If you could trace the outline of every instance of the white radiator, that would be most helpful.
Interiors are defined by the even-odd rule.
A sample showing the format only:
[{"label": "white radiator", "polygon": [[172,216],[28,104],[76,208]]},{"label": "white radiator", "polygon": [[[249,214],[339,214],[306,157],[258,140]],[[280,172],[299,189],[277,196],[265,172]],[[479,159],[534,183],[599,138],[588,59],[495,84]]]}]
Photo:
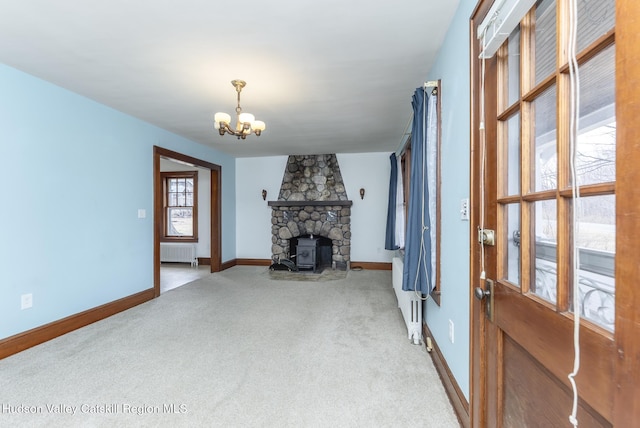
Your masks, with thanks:
[{"label": "white radiator", "polygon": [[198,266],[198,261],[196,255],[196,248],[195,244],[187,243],[160,243],[160,258],[161,262],[184,262],[189,263],[193,266]]},{"label": "white radiator", "polygon": [[405,291],[402,289],[403,275],[403,260],[395,256],[392,260],[392,284],[397,298],[398,306],[400,309],[407,328],[408,338],[415,344],[419,345],[422,341],[422,300],[418,297],[414,291]]}]

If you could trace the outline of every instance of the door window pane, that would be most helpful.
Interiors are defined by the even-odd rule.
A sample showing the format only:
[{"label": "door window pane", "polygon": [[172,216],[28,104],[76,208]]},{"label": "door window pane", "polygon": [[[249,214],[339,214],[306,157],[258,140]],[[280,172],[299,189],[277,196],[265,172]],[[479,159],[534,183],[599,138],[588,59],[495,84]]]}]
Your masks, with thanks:
[{"label": "door window pane", "polygon": [[613,331],[615,317],[615,278],[614,274],[615,258],[615,238],[616,234],[615,217],[615,195],[604,195],[606,196],[585,197],[580,199],[579,204],[577,243],[579,250],[579,300],[581,315],[599,325]]},{"label": "door window pane", "polygon": [[521,229],[520,222],[520,204],[509,204],[506,209],[507,218],[505,220],[507,228],[506,242],[504,246],[506,253],[507,260],[506,267],[505,279],[511,283],[518,286],[520,285],[521,246],[520,233]]},{"label": "door window pane", "polygon": [[556,0],[540,0],[536,3],[535,22],[535,49],[534,53],[535,73],[535,83],[536,85],[556,71]]},{"label": "door window pane", "polygon": [[577,22],[578,27],[577,34],[577,48],[578,52],[582,50],[601,36],[613,28],[615,23],[615,0],[579,0],[577,4],[578,17]]},{"label": "door window pane", "polygon": [[534,152],[532,173],[533,187],[534,191],[540,191],[554,189],[557,187],[557,150],[556,127],[556,87],[554,85],[535,100],[532,104],[535,116],[534,131]]},{"label": "door window pane", "polygon": [[506,152],[507,172],[507,195],[520,195],[520,114],[518,113],[506,121],[507,135],[507,148]]},{"label": "door window pane", "polygon": [[520,26],[519,24],[509,37],[508,42],[508,62],[507,60],[508,71],[507,75],[508,81],[508,105],[511,105],[519,100],[520,94]]},{"label": "door window pane", "polygon": [[615,46],[611,46],[580,67],[580,114],[576,158],[577,180],[579,185],[592,184],[615,181],[616,124],[615,117]]},{"label": "door window pane", "polygon": [[535,268],[532,275],[531,289],[533,293],[542,298],[553,303],[557,301],[557,206],[556,199],[534,202],[534,247],[532,253],[532,264]]}]

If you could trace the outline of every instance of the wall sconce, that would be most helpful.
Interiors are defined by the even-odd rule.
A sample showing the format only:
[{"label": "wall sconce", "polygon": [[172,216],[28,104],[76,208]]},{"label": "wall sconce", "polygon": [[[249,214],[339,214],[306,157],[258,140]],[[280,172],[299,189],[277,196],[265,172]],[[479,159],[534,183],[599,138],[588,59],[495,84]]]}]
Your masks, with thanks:
[{"label": "wall sconce", "polygon": [[262,192],[262,196],[263,200],[266,200],[267,194],[267,190],[263,189]]},{"label": "wall sconce", "polygon": [[364,199],[365,191],[365,189],[364,188],[360,188],[359,192],[360,194],[361,199]]}]

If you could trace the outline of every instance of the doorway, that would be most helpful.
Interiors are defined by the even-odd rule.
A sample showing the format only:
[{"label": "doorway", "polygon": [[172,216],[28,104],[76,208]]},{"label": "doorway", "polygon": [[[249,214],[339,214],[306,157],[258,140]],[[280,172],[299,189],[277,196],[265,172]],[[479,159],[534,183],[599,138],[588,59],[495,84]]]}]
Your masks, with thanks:
[{"label": "doorway", "polygon": [[210,244],[209,273],[221,271],[221,166],[160,147],[154,145],[153,158],[154,188],[154,286],[155,298],[161,294],[161,280],[160,243],[162,239],[163,223],[163,204],[164,198],[160,164],[162,158],[173,160],[185,164],[210,170]]}]

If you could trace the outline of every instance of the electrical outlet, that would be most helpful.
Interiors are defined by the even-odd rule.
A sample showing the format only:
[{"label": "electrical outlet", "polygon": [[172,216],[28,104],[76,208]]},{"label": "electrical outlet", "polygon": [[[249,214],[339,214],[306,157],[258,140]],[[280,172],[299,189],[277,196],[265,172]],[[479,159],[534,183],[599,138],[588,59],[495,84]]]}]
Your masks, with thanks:
[{"label": "electrical outlet", "polygon": [[449,320],[449,338],[451,343],[454,343],[454,324],[452,320]]},{"label": "electrical outlet", "polygon": [[22,310],[27,309],[32,307],[33,303],[33,298],[32,293],[27,293],[29,294],[23,294],[21,297],[21,308]]},{"label": "electrical outlet", "polygon": [[463,220],[469,221],[470,220],[469,211],[469,198],[465,198],[461,200],[460,211],[460,219]]}]

